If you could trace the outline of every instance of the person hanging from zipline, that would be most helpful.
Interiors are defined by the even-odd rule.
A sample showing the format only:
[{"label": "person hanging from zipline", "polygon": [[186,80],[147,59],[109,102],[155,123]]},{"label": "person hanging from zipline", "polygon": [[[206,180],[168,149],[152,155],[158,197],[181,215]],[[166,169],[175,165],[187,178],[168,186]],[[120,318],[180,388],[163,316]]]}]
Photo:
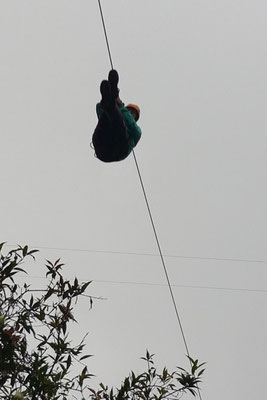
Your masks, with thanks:
[{"label": "person hanging from zipline", "polygon": [[126,107],[119,97],[119,90],[118,88],[119,76],[117,71],[113,69],[109,72],[108,80],[102,80],[100,87],[100,91],[102,98],[100,102],[96,104],[96,110],[98,118],[98,123],[93,134],[92,139],[96,157],[104,162],[121,161],[127,157],[140,140],[142,133],[140,128],[136,123],[140,116],[140,110],[138,106],[134,104],[128,104]]}]

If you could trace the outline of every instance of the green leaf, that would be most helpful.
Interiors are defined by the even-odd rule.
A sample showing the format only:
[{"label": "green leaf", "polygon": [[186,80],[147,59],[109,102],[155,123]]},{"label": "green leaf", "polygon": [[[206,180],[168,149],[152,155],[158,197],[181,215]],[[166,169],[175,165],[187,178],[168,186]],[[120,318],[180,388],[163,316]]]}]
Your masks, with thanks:
[{"label": "green leaf", "polygon": [[85,355],[81,357],[80,360],[81,361],[88,358],[92,357],[92,355]]},{"label": "green leaf", "polygon": [[1,251],[6,242],[1,242],[0,245],[0,251]]},{"label": "green leaf", "polygon": [[28,250],[28,246],[27,245],[25,246],[24,247],[22,251],[23,257],[26,257]]},{"label": "green leaf", "polygon": [[69,368],[72,363],[72,359],[70,355],[69,355],[67,359],[66,365],[67,367],[68,370]]},{"label": "green leaf", "polygon": [[87,371],[87,366],[85,366],[82,371],[82,374],[85,375]]},{"label": "green leaf", "polygon": [[81,292],[83,293],[89,285],[90,283],[91,285],[92,281],[88,281],[90,282],[83,283],[81,287]]},{"label": "green leaf", "polygon": [[197,368],[197,366],[198,360],[195,360],[193,363],[192,368],[191,372],[192,370],[192,374],[193,376],[195,372]]},{"label": "green leaf", "polygon": [[204,373],[205,369],[203,369],[198,373],[198,377],[202,375]]},{"label": "green leaf", "polygon": [[168,373],[167,369],[164,367],[162,374],[162,377],[164,381],[166,380]]}]

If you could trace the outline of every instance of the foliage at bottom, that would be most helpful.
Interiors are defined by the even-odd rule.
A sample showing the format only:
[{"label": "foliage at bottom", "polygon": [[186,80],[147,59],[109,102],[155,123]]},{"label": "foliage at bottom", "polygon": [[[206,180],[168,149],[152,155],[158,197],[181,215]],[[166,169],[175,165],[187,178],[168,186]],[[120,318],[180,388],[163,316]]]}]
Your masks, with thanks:
[{"label": "foliage at bottom", "polygon": [[[179,399],[183,393],[188,392],[195,396],[199,390],[200,378],[204,371],[201,364],[190,358],[191,368],[190,373],[178,366],[175,372],[170,372],[165,368],[159,373],[154,365],[153,356],[147,351],[143,359],[146,363],[147,369],[139,375],[133,372],[123,381],[120,388],[109,388],[101,383],[98,389],[91,388],[90,379],[93,375],[88,372],[86,361],[91,355],[84,353],[86,334],[78,343],[74,344],[69,334],[70,323],[76,322],[74,315],[74,308],[81,296],[88,298],[88,312],[92,305],[92,297],[87,294],[87,289],[91,282],[79,282],[77,278],[72,281],[65,279],[62,274],[63,265],[59,259],[54,262],[46,260],[46,287],[40,290],[33,289],[26,283],[19,285],[14,278],[26,273],[25,265],[29,258],[34,259],[37,250],[29,250],[28,246],[20,246],[4,254],[4,243],[0,243],[0,399],[11,400],[58,400],[80,399],[104,400],[141,399],[148,400]],[[80,372],[73,375],[74,370]]]}]

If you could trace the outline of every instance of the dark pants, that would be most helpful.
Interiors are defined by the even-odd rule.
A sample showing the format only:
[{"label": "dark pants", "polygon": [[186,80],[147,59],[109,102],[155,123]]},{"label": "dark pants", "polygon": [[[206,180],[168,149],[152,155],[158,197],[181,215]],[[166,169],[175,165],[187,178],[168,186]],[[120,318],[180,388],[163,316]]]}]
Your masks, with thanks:
[{"label": "dark pants", "polygon": [[95,130],[93,134],[92,140],[96,155],[101,161],[106,162],[120,161],[127,157],[129,153],[129,139],[125,124],[123,120],[122,115],[117,105],[113,110],[109,111],[103,111],[100,116]]}]

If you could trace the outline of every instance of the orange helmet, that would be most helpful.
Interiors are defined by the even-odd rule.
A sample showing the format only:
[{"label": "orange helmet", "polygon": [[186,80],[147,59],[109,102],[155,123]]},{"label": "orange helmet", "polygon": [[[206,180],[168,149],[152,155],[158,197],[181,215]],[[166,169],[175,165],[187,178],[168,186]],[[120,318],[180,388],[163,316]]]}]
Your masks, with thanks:
[{"label": "orange helmet", "polygon": [[138,105],[134,104],[131,104],[131,103],[127,105],[126,108],[131,108],[137,111],[138,115],[137,121],[139,119],[140,115],[140,107],[139,109]]}]

